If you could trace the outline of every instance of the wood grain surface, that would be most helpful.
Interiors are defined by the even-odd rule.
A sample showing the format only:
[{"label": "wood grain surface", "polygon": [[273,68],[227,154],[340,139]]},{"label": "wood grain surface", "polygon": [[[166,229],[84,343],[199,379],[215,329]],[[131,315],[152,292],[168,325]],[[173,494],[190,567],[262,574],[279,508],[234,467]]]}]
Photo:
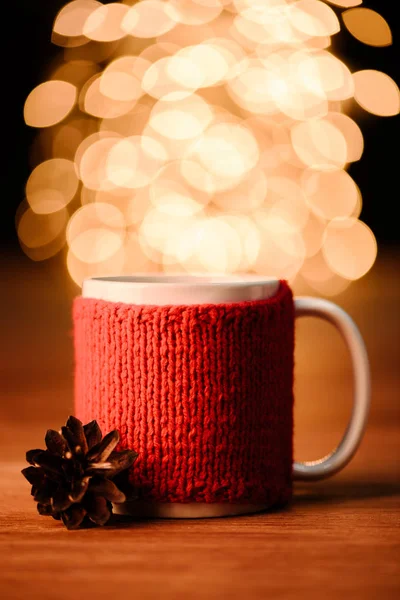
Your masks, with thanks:
[{"label": "wood grain surface", "polygon": [[[18,472],[24,467],[24,450],[42,445],[46,428],[59,428],[71,411],[73,367],[70,328],[70,299],[79,292],[67,278],[59,259],[40,266],[23,259],[8,256],[2,276],[2,314],[0,434],[0,596],[1,600],[114,598],[186,600],[197,599],[295,599],[388,599],[400,598],[400,496],[399,303],[398,254],[383,254],[370,274],[335,299],[356,320],[367,343],[372,369],[373,394],[371,414],[366,436],[356,456],[344,471],[324,482],[296,485],[293,504],[284,510],[250,516],[198,520],[130,521],[121,519],[104,528],[69,532],[51,518],[39,517],[29,493],[29,485]],[[328,324],[304,318],[297,326],[296,368],[295,448],[297,460],[319,458],[339,442],[350,412],[352,384],[347,352],[338,334]],[[294,291],[301,293],[305,290],[298,284]]]}]

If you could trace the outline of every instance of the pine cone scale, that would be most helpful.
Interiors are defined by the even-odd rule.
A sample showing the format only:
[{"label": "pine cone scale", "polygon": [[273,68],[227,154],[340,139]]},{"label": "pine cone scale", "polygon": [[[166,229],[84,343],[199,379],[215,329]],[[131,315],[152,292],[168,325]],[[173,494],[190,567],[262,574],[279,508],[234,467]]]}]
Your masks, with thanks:
[{"label": "pine cone scale", "polygon": [[53,495],[50,499],[50,504],[52,507],[52,511],[54,514],[61,513],[66,510],[71,506],[72,502],[69,497],[68,491],[60,488],[55,491]]},{"label": "pine cone scale", "polygon": [[138,457],[138,453],[132,450],[125,450],[117,452],[114,451],[109,457],[109,461],[112,464],[111,475],[113,477],[122,471],[131,467],[137,458]]},{"label": "pine cone scale", "polygon": [[111,515],[111,503],[101,496],[97,496],[93,494],[89,493],[85,499],[84,506],[87,511],[88,516],[91,521],[96,524],[101,526],[107,523]]},{"label": "pine cone scale", "polygon": [[35,489],[33,497],[36,502],[43,504],[50,504],[51,502],[51,498],[53,497],[54,491],[49,485],[45,485],[39,488],[35,487]]},{"label": "pine cone scale", "polygon": [[53,474],[58,476],[60,472],[62,465],[62,459],[60,456],[51,454],[48,450],[44,451],[41,451],[35,454],[33,458],[33,466],[39,466],[45,471],[46,475],[51,477]]},{"label": "pine cone scale", "polygon": [[71,530],[78,529],[81,525],[87,513],[85,509],[82,506],[74,505],[68,509],[63,512],[62,517],[63,522],[67,529]]},{"label": "pine cone scale", "polygon": [[35,466],[35,459],[36,455],[41,454],[39,453],[45,452],[41,449],[33,449],[26,452],[26,461],[31,465]]},{"label": "pine cone scale", "polygon": [[79,446],[80,450],[83,454],[87,454],[88,450],[87,442],[84,431],[83,424],[76,417],[70,416],[68,420],[66,425],[68,429],[72,432],[72,435],[76,443],[75,452]]},{"label": "pine cone scale", "polygon": [[97,421],[93,420],[84,426],[84,431],[88,446],[89,451],[94,446],[100,443],[102,437],[102,433],[100,428],[98,425]]},{"label": "pine cone scale", "polygon": [[95,446],[88,452],[87,456],[88,460],[99,463],[106,461],[114,449],[117,445],[119,441],[119,435],[118,431],[114,430],[107,434],[100,443]]},{"label": "pine cone scale", "polygon": [[83,479],[75,481],[72,485],[71,491],[69,495],[69,499],[74,503],[79,503],[82,499],[87,491],[89,484],[90,477],[86,477]]},{"label": "pine cone scale", "polygon": [[107,500],[117,503],[121,503],[125,502],[126,498],[125,494],[117,488],[117,487],[112,481],[105,479],[101,479],[96,482],[93,478],[90,483],[90,491],[94,492],[103,497]]},{"label": "pine cone scale", "polygon": [[45,443],[48,450],[53,454],[58,455],[62,457],[67,450],[67,443],[64,437],[58,432],[51,429],[47,431],[45,438]]},{"label": "pine cone scale", "polygon": [[45,516],[51,516],[51,508],[49,505],[45,504],[38,503],[37,505],[37,509],[39,514]]},{"label": "pine cone scale", "polygon": [[44,481],[45,475],[43,470],[39,467],[30,466],[22,470],[22,473],[29,483],[34,486],[41,485]]}]

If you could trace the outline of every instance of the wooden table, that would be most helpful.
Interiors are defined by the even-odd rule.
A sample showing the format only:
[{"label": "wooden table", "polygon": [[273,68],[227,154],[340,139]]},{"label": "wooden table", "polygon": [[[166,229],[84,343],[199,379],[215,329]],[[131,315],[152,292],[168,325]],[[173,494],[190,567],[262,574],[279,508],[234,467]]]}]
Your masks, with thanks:
[{"label": "wooden table", "polygon": [[[58,428],[72,410],[72,359],[69,318],[71,297],[79,291],[68,281],[58,258],[45,265],[34,265],[25,259],[9,257],[2,279],[2,312],[4,318],[1,363],[2,401],[0,406],[1,486],[0,523],[0,596],[3,600],[108,598],[163,599],[179,600],[237,598],[316,598],[388,599],[400,597],[400,537],[399,524],[400,488],[399,315],[400,287],[396,272],[398,261],[393,253],[383,254],[372,272],[336,299],[357,321],[368,346],[372,368],[373,400],[369,427],[357,456],[343,472],[324,482],[296,485],[293,505],[285,510],[250,516],[210,520],[121,522],[106,528],[68,532],[54,520],[38,516],[26,482],[20,475],[25,450],[42,445],[46,428]],[[299,322],[296,356],[296,422],[295,445],[297,459],[316,458],[329,451],[339,440],[349,414],[352,383],[347,353],[338,335],[327,324],[306,320]]]}]

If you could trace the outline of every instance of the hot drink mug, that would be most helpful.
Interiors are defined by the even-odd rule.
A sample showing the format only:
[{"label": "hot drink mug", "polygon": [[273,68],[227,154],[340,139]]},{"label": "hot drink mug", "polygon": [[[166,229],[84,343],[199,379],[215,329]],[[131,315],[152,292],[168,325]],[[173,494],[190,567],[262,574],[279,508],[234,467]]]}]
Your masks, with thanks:
[{"label": "hot drink mug", "polygon": [[[129,475],[137,493],[137,500],[115,507],[118,512],[165,517],[200,517],[247,513],[285,504],[291,499],[293,479],[314,480],[329,476],[342,469],[355,453],[364,431],[369,407],[370,386],[368,361],[364,344],[356,325],[343,310],[331,302],[313,297],[294,298],[286,281],[251,277],[203,277],[156,275],[128,277],[109,277],[89,279],[84,282],[82,295],[74,302],[75,376],[75,413],[84,423],[96,418],[104,430],[119,429],[122,448],[134,448],[140,454]],[[340,445],[326,458],[303,463],[293,462],[293,366],[295,317],[315,316],[329,321],[340,331],[349,350],[354,374],[354,395],[352,416]]]}]

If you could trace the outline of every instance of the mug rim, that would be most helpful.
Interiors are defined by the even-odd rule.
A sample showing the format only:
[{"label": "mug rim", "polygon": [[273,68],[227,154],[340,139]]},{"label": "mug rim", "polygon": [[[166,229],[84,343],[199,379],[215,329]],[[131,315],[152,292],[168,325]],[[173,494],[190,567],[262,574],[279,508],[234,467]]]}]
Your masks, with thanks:
[{"label": "mug rim", "polygon": [[207,275],[201,274],[197,275],[181,274],[165,274],[141,273],[139,274],[95,277],[85,278],[82,285],[88,284],[88,282],[97,282],[107,284],[120,284],[129,285],[130,287],[143,286],[149,287],[158,285],[167,286],[188,286],[192,287],[203,286],[230,286],[239,287],[251,285],[264,285],[274,283],[280,280],[275,277],[268,277],[250,274],[236,275]]},{"label": "mug rim", "polygon": [[150,273],[141,273],[128,276],[115,276],[93,277],[84,280],[82,290],[83,297],[107,301],[133,304],[162,306],[171,305],[227,303],[267,299],[273,297],[279,288],[280,283],[277,278],[265,277],[253,274],[233,275],[198,275]]}]

